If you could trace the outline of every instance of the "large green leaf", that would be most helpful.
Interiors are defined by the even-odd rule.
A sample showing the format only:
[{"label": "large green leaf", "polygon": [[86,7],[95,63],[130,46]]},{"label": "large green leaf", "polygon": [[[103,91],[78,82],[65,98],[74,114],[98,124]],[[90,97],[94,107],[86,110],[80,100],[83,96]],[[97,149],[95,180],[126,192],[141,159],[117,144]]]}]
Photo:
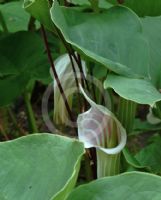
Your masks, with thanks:
[{"label": "large green leaf", "polygon": [[136,135],[149,131],[153,131],[157,132],[155,131],[160,131],[161,129],[161,123],[157,124],[150,124],[147,120],[145,121],[140,120],[142,119],[136,118],[134,122],[134,126],[133,130],[135,130],[129,135]]},{"label": "large green leaf", "polygon": [[[1,55],[6,58],[11,62],[14,67],[15,70],[20,73],[23,72],[32,74],[33,76],[36,71],[44,66],[44,70],[45,69],[44,62],[44,60],[47,61],[46,57],[44,54],[44,47],[42,39],[36,34],[31,32],[30,32],[20,31],[22,32],[17,32],[13,34],[11,34],[0,40],[0,57],[2,56]],[[4,71],[5,69],[5,74],[8,70],[8,74],[10,72],[10,68],[13,68],[10,64],[4,69],[3,64],[4,63],[1,63],[2,67],[0,70],[1,74],[3,74],[3,69]],[[43,74],[44,73],[40,74],[43,75]],[[43,62],[42,64],[40,63]]]},{"label": "large green leaf", "polygon": [[142,79],[137,79],[129,78],[121,76],[113,75],[108,75],[106,81],[105,79],[104,85],[105,89],[108,88],[113,88],[115,92],[121,96],[122,97],[129,100],[136,102],[140,104],[147,104],[153,106],[155,103],[156,102],[161,100],[161,95],[157,90],[151,83],[150,81]]},{"label": "large green leaf", "polygon": [[161,87],[161,25],[160,27],[161,21],[161,17],[146,17],[141,19],[143,27],[143,33],[149,42],[150,50],[150,73],[152,81],[159,90]]},{"label": "large green leaf", "polygon": [[148,46],[146,40],[142,36],[141,24],[139,18],[132,12],[128,9],[124,7],[118,6],[105,10],[100,13],[89,12],[79,8],[70,8],[60,7],[56,1],[54,1],[51,11],[51,16],[54,24],[58,27],[62,33],[67,42],[71,43],[75,47],[80,51],[97,62],[105,66],[109,69],[117,73],[126,75],[133,74],[131,75],[147,76],[148,72],[149,60],[149,53]]},{"label": "large green leaf", "polygon": [[87,0],[69,0],[69,2],[77,5],[90,5],[90,2]]},{"label": "large green leaf", "polygon": [[137,159],[133,156],[127,147],[126,146],[123,150],[123,155],[126,161],[130,166],[131,167],[133,167],[135,169],[143,169],[147,171],[148,170],[149,172],[149,168],[147,166],[141,165]]},{"label": "large green leaf", "polygon": [[20,1],[16,1],[18,2],[11,2],[0,5],[0,10],[3,15],[5,21],[9,32],[14,32],[22,30],[27,30],[28,20],[29,22],[29,17],[30,17],[28,13],[26,13],[22,7],[22,2]]},{"label": "large green leaf", "polygon": [[24,7],[26,11],[30,13],[33,17],[40,21],[40,23],[44,25],[47,28],[52,31],[54,30],[54,26],[50,17],[49,8],[50,8],[49,1],[47,0],[24,0]]},{"label": "large green leaf", "polygon": [[[90,6],[91,5],[89,0],[71,0],[68,2],[78,5],[86,5]],[[99,0],[99,7],[102,8],[108,8],[112,6],[112,5],[105,0],[101,0],[100,2]]]},{"label": "large green leaf", "polygon": [[19,75],[15,75],[11,76],[8,76],[2,79],[0,79],[0,107],[6,105],[10,104],[10,103],[23,93],[24,90],[28,82],[28,77],[23,76]]},{"label": "large green leaf", "polygon": [[160,152],[161,144],[161,137],[159,136],[155,138],[156,139],[144,148],[138,153],[137,153],[135,157],[137,160],[141,165],[145,165],[149,167],[151,171],[151,172],[156,173],[157,173],[161,174],[161,150]]},{"label": "large green leaf", "polygon": [[[124,3],[122,5],[128,6],[128,7],[132,9],[140,16],[156,16],[161,15],[161,1],[159,0],[140,0],[142,1],[136,0],[119,0]],[[114,4],[118,4],[118,1],[116,0],[108,0],[109,2]]]},{"label": "large green leaf", "polygon": [[1,62],[0,67],[0,77],[2,77],[6,75],[15,74],[17,74],[17,70],[13,63],[4,55],[1,54],[0,57]]},{"label": "large green leaf", "polygon": [[120,200],[126,200],[124,199],[133,200],[160,200],[161,198],[161,177],[157,176],[151,174],[135,172],[130,172],[132,173],[126,173],[121,175],[105,178],[99,179],[88,184],[84,185],[83,185],[74,190],[68,198],[67,200]]},{"label": "large green leaf", "polygon": [[0,106],[4,106],[10,103],[18,96],[20,95],[25,88],[27,84],[31,79],[38,80],[46,79],[50,76],[49,74],[49,70],[47,57],[44,53],[44,48],[42,40],[37,34],[23,31],[24,32],[17,32],[4,37],[0,41],[0,61],[1,59],[0,68],[0,77],[2,77],[0,80],[0,91],[5,91],[0,93]]},{"label": "large green leaf", "polygon": [[0,199],[11,200],[64,200],[69,193],[75,185],[80,165],[81,157],[84,152],[83,144],[75,140],[60,136],[48,134],[36,134],[24,137],[12,141],[0,143]]}]

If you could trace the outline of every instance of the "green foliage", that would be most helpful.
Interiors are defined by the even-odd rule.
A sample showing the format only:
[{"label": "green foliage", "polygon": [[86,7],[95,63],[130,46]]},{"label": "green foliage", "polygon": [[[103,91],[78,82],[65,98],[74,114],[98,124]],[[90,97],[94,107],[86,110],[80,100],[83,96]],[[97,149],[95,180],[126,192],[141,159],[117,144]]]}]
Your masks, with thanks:
[{"label": "green foliage", "polygon": [[4,78],[0,79],[0,107],[2,107],[10,104],[18,97],[23,93],[28,82],[28,77],[25,77],[25,74],[20,74],[22,75],[16,75],[8,76]]},{"label": "green foliage", "polygon": [[[145,112],[149,110],[144,108],[143,103],[150,107],[156,117],[161,118],[161,72],[161,29],[160,25],[161,19],[161,2],[157,0],[150,1],[146,0],[139,1],[129,0],[72,0],[68,1],[46,0],[25,0],[22,8],[22,1],[0,0],[0,108],[12,104],[18,97],[23,96],[28,110],[28,127],[35,133],[39,127],[35,118],[31,98],[33,92],[36,100],[41,98],[43,94],[34,93],[35,83],[53,81],[55,86],[54,97],[54,112],[50,109],[50,113],[55,113],[63,120],[61,130],[68,130],[67,124],[69,116],[78,122],[78,129],[71,126],[71,133],[76,135],[78,130],[79,140],[84,142],[86,148],[96,147],[96,157],[93,151],[87,150],[86,156],[83,162],[85,170],[81,170],[79,183],[91,179],[93,173],[98,172],[98,177],[115,175],[116,173],[137,170],[151,173],[132,172],[96,180],[88,184],[80,186],[71,192],[76,184],[81,162],[81,158],[85,151],[83,144],[76,140],[56,135],[46,134],[34,134],[10,141],[0,143],[0,200],[80,200],[84,199],[113,200],[124,199],[135,200],[161,200],[161,177],[149,173],[161,174],[161,139],[160,135],[161,128],[160,124],[155,125],[146,119],[145,113],[140,114],[140,107]],[[137,140],[142,139],[146,144],[137,149],[134,154],[129,143],[124,149],[126,142],[126,131],[128,136]],[[5,112],[0,112],[0,132],[6,140],[11,138],[4,123],[9,117],[4,118],[3,113],[10,113],[3,108]],[[83,93],[85,100],[80,94],[68,96],[73,91]],[[150,137],[156,130],[160,134],[156,136]],[[146,136],[150,138],[150,142],[146,143]],[[64,61],[61,53],[66,53]],[[70,135],[69,131],[64,131],[66,135]],[[145,138],[140,134],[146,132]],[[51,67],[52,80],[49,73]],[[57,56],[59,61],[54,62]],[[51,108],[47,101],[46,106]],[[88,102],[91,107],[88,111]],[[18,122],[17,127],[21,129]],[[78,116],[78,112],[83,112]],[[16,125],[16,116],[14,120]]]},{"label": "green foliage", "polygon": [[85,185],[81,186],[74,190],[68,198],[68,200],[83,200],[81,199],[88,200],[96,200],[94,199],[103,200],[111,200],[111,198],[114,200],[126,199],[131,200],[136,200],[134,199],[140,200],[144,199],[149,200],[159,200],[161,197],[161,193],[160,189],[161,183],[161,178],[158,176],[147,174],[145,173],[134,172],[130,173],[127,173],[120,175],[112,177],[105,178],[97,180]]},{"label": "green foliage", "polygon": [[161,17],[160,16],[158,17],[146,17],[141,19],[143,29],[143,33],[145,37],[149,42],[150,52],[150,74],[152,83],[159,89],[160,87],[161,89],[161,53],[160,49],[161,45],[161,29],[160,25],[161,21]]},{"label": "green foliage", "polygon": [[161,123],[157,124],[158,125],[154,124],[151,124],[147,121],[141,121],[140,119],[136,118],[134,124],[134,133],[132,133],[132,135],[136,135],[136,134],[141,132],[139,131],[143,132],[150,131],[157,131],[161,130]]},{"label": "green foliage", "polygon": [[31,79],[38,80],[47,79],[49,76],[49,69],[47,59],[44,53],[44,48],[41,37],[35,33],[22,31],[21,32],[17,32],[13,34],[10,34],[0,40],[0,55],[1,63],[0,74],[1,78],[0,85],[0,90],[4,92],[0,92],[0,106],[3,106],[9,104],[24,91],[27,85]]},{"label": "green foliage", "polygon": [[64,137],[43,133],[45,134],[36,134],[24,137],[8,142],[4,142],[0,143],[0,194],[1,199],[14,200],[18,199],[25,200],[29,199],[34,200],[34,199],[45,200],[63,200],[73,188],[76,182],[80,165],[81,157],[84,152],[83,144],[75,140]]},{"label": "green foliage", "polygon": [[139,18],[132,12],[128,9],[124,7],[113,7],[101,13],[92,13],[81,9],[69,8],[60,7],[55,0],[51,10],[51,16],[54,23],[61,31],[66,41],[73,45],[79,51],[83,53],[88,57],[92,59],[111,70],[117,73],[125,75],[142,76],[148,76],[149,56],[148,45],[141,32],[141,24]]},{"label": "green foliage", "polygon": [[[77,5],[84,6],[86,6],[90,7],[91,3],[91,0],[70,0],[70,3]],[[99,8],[108,8],[112,6],[112,4],[111,4],[105,0],[100,0],[102,1],[99,0],[98,3]],[[97,2],[97,0],[94,0],[94,2]]]},{"label": "green foliage", "polygon": [[125,147],[123,151],[123,155],[125,159],[128,164],[129,169],[131,167],[133,167],[135,169],[142,169],[146,171],[150,171],[150,168],[149,170],[148,166],[143,165],[140,163],[139,162],[136,158],[132,155],[127,147]]},{"label": "green foliage", "polygon": [[[22,1],[18,1],[14,2],[10,2],[5,4],[0,5],[0,12],[1,12],[3,16],[9,32],[14,32],[23,30],[27,30],[27,27],[30,15],[28,13],[27,14],[23,8],[22,10]],[[1,26],[0,29],[1,31]]]},{"label": "green foliage", "polygon": [[32,1],[28,0],[24,0],[24,7],[26,11],[30,13],[33,17],[40,21],[40,23],[41,23],[48,29],[52,31],[53,31],[54,27],[54,26],[51,20],[50,16],[49,7],[50,9],[49,1],[47,0],[34,0]]},{"label": "green foliage", "polygon": [[160,149],[161,145],[161,138],[160,136],[156,136],[158,137],[154,138],[152,142],[142,149],[141,150],[141,151],[137,153],[135,157],[141,165],[145,165],[149,167],[149,168],[152,173],[161,174],[161,153]]},{"label": "green foliage", "polygon": [[[126,6],[134,10],[134,12],[135,12],[140,16],[156,16],[161,15],[161,1],[157,0],[152,0],[154,1],[148,0],[140,0],[142,1],[134,0],[120,0],[121,3],[122,1],[122,5]],[[114,4],[118,4],[119,1],[115,0],[106,0],[109,2]]]},{"label": "green foliage", "polygon": [[113,88],[115,92],[119,94],[122,97],[126,99],[131,100],[140,104],[148,104],[152,106],[156,103],[156,102],[161,100],[161,95],[153,85],[149,81],[142,79],[136,79],[130,78],[114,75],[108,75],[106,81],[105,79],[104,85],[105,89],[109,88]]}]

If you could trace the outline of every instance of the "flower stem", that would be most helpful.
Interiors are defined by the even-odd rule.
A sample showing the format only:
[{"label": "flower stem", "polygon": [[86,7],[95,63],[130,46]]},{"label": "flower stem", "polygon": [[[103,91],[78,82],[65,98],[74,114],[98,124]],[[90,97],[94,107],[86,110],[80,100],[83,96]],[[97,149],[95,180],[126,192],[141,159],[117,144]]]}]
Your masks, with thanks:
[{"label": "flower stem", "polygon": [[[131,132],[133,129],[134,121],[136,113],[137,105],[138,104],[132,101],[128,100],[127,100],[121,97],[120,98],[118,110],[118,118],[122,124],[123,126],[126,130],[127,134],[131,133]],[[123,150],[124,158],[125,156],[126,155],[128,151],[127,147],[126,146]],[[124,163],[125,167],[127,164],[128,163]]]},{"label": "flower stem", "polygon": [[119,174],[120,170],[120,152],[119,154],[111,155],[107,154],[101,150],[99,149],[96,150],[97,156],[97,178],[99,178],[107,176],[112,176],[118,174]]},{"label": "flower stem", "polygon": [[[110,155],[106,153],[99,149],[96,149],[97,155],[97,178],[99,178],[107,176],[111,176],[119,174],[120,170],[120,153],[112,155]],[[110,135],[108,135],[107,142],[106,141],[108,149],[109,148],[113,148],[118,145],[119,140],[117,131],[118,132],[116,124],[116,122],[112,121],[112,126],[111,131],[112,131]]]},{"label": "flower stem", "polygon": [[75,121],[71,110],[66,97],[60,81],[57,73],[55,67],[51,54],[51,53],[48,42],[46,32],[43,26],[44,25],[41,25],[42,33],[44,41],[44,42],[46,49],[48,57],[53,73],[58,86],[64,102],[68,113],[71,120],[73,122]]},{"label": "flower stem", "polygon": [[127,100],[121,97],[120,98],[120,99],[118,107],[118,118],[120,122],[121,122],[123,126],[126,130],[128,134],[132,131],[135,117],[137,105],[138,104],[132,101],[128,100]]},{"label": "flower stem", "polygon": [[80,106],[79,107],[81,113],[81,107],[82,109],[81,103],[81,99],[79,89],[79,83],[76,70],[75,67],[72,56],[71,55],[69,51],[68,53],[72,67],[72,68],[74,75],[77,88],[78,92],[77,94],[78,96],[78,101]]},{"label": "flower stem", "polygon": [[31,100],[30,95],[31,97],[30,93],[26,92],[25,92],[24,96],[24,100],[26,105],[27,114],[28,116],[28,120],[31,130],[32,133],[38,133],[38,129],[36,124],[36,120],[34,114],[31,103]]}]

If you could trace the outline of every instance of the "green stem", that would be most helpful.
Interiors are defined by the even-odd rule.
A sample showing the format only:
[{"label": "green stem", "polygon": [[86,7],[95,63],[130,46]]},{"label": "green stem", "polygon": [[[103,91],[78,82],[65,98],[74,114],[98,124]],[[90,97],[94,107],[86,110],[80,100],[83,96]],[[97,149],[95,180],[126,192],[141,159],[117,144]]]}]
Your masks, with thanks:
[{"label": "green stem", "polygon": [[0,127],[0,133],[4,136],[5,140],[9,140],[8,136],[3,127],[2,126],[1,124]]},{"label": "green stem", "polygon": [[5,132],[9,132],[9,124],[8,115],[6,107],[4,107],[0,109],[0,124],[3,124],[3,128],[5,129]]},{"label": "green stem", "polygon": [[91,6],[93,10],[95,13],[99,13],[99,0],[89,0],[89,1],[91,4]]},{"label": "green stem", "polygon": [[4,18],[2,12],[0,12],[0,23],[2,27],[4,32],[7,33],[9,32]]},{"label": "green stem", "polygon": [[[99,178],[107,176],[111,176],[119,174],[120,170],[120,153],[112,155],[110,155],[106,153],[99,149],[96,150],[97,156],[97,178]],[[113,148],[117,146],[119,141],[118,139],[117,128],[116,122],[113,121],[112,124],[112,131],[110,135],[109,134],[106,142],[105,147],[109,148]]]},{"label": "green stem", "polygon": [[21,128],[17,122],[17,120],[15,116],[15,115],[10,107],[7,107],[7,110],[10,117],[15,127],[19,132],[21,135],[26,135],[23,129]]},{"label": "green stem", "polygon": [[123,126],[126,130],[128,134],[132,131],[135,117],[136,113],[137,103],[133,102],[134,101],[127,100],[121,97],[120,98],[120,99],[118,107],[118,118],[120,122],[121,122]]},{"label": "green stem", "polygon": [[116,145],[117,147],[118,141],[117,127],[116,122],[113,121],[112,124],[112,130],[111,134],[108,135],[107,142],[108,140],[107,147],[110,148],[114,148]]},{"label": "green stem", "polygon": [[120,152],[119,154],[111,155],[107,154],[101,150],[99,149],[96,150],[97,156],[97,178],[99,178],[107,176],[112,176],[118,174],[119,174],[120,170]]},{"label": "green stem", "polygon": [[1,133],[6,140],[9,140],[8,133],[7,135],[9,125],[8,122],[8,117],[6,108],[1,108],[0,111],[0,135]]},{"label": "green stem", "polygon": [[113,92],[112,89],[109,88],[107,91],[109,95],[109,100],[107,101],[110,101],[110,106],[112,107],[109,109],[113,112],[115,112],[114,98]]},{"label": "green stem", "polygon": [[[43,25],[41,25],[42,33],[44,41],[44,42],[46,49],[48,57],[49,63],[50,61],[51,68],[53,72],[54,76],[55,79],[61,94],[65,105],[66,107],[66,109],[72,122],[75,122],[75,120],[72,112],[69,105],[65,94],[60,81],[57,73],[55,67],[52,57],[51,50],[50,50],[48,41],[45,28],[44,29]],[[76,134],[77,134],[77,130],[75,129]]]},{"label": "green stem", "polygon": [[[121,122],[123,126],[126,130],[127,134],[131,133],[131,132],[133,129],[134,121],[136,113],[137,105],[138,104],[132,101],[128,100],[127,100],[121,97],[120,98],[118,110],[118,118],[120,122]],[[127,147],[126,146],[123,150],[124,157],[126,155],[128,151]],[[126,162],[122,164],[124,164],[124,167],[127,167],[127,163]]]},{"label": "green stem", "polygon": [[24,95],[24,98],[26,106],[28,118],[29,123],[31,130],[32,133],[38,133],[38,129],[37,127],[35,118],[31,103],[31,94],[28,92],[27,91]]}]

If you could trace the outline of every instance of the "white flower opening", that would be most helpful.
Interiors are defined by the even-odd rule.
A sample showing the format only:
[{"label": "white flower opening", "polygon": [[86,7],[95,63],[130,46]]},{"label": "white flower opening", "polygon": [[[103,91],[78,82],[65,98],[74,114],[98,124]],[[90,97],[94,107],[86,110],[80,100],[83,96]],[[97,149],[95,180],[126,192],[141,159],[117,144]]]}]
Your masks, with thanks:
[{"label": "white flower opening", "polygon": [[[54,63],[55,65],[56,71],[57,73],[66,97],[70,108],[72,108],[72,104],[73,94],[78,91],[76,90],[79,88],[77,88],[73,70],[72,67],[71,61],[68,54],[64,54],[56,59]],[[52,69],[50,69],[50,73],[52,78],[53,78],[54,92],[54,122],[57,124],[61,124],[70,125],[70,123],[68,117],[68,113],[65,106],[62,96],[60,92],[56,81],[54,77]],[[77,76],[79,83],[81,79],[81,74],[77,64],[73,58],[73,62]],[[82,66],[85,76],[86,74],[85,68],[86,69],[85,63],[86,62],[82,61]]]},{"label": "white flower opening", "polygon": [[[125,129],[123,128],[121,124],[114,115],[114,114],[105,107],[101,105],[98,105],[89,98],[81,86],[80,85],[80,90],[84,96],[91,106],[91,108],[87,111],[79,115],[77,120],[78,128],[78,134],[79,140],[83,142],[85,146],[85,148],[89,148],[94,147],[101,150],[107,154],[112,155],[120,153],[126,144],[127,137]],[[108,148],[108,139],[112,131],[114,125],[114,123],[116,128],[117,134],[118,144],[116,147],[112,148]]]}]

